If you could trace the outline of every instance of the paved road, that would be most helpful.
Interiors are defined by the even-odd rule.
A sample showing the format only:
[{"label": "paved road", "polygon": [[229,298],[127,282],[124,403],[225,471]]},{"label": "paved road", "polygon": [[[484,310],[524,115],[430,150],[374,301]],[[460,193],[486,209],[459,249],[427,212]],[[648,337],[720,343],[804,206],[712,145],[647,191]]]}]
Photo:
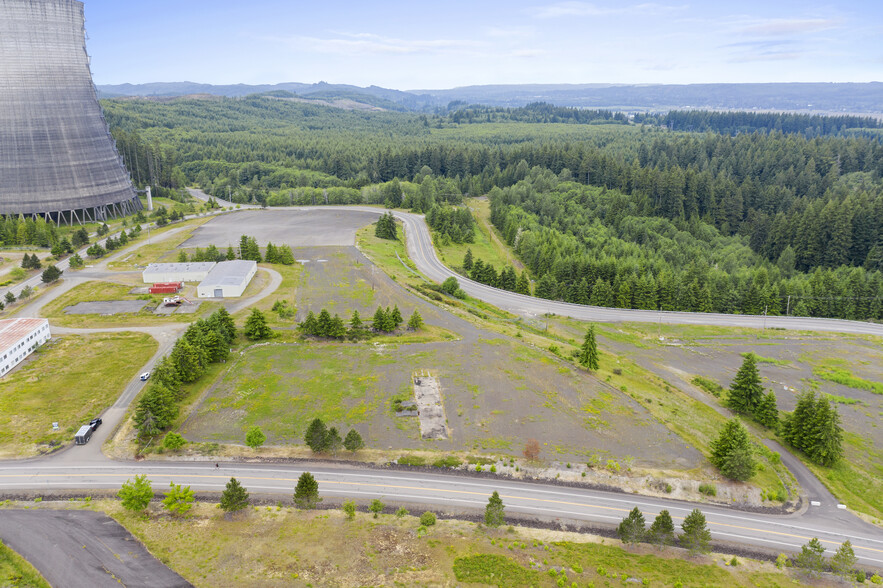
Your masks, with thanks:
[{"label": "paved road", "polygon": [[[509,513],[546,520],[616,524],[636,505],[651,519],[663,508],[670,511],[677,525],[697,505],[692,503],[585,489],[459,475],[405,472],[315,463],[307,467],[318,480],[321,494],[331,500],[350,498],[365,500],[380,498],[389,504],[423,504],[442,512],[482,511],[494,489],[499,491]],[[160,491],[172,482],[189,485],[196,491],[220,492],[231,476],[237,477],[252,494],[290,497],[304,466],[281,464],[225,464],[216,469],[212,463],[106,462],[102,464],[56,465],[45,463],[0,465],[0,491],[15,492],[31,489],[46,492],[69,489],[118,489],[122,483],[136,474],[145,474]],[[794,552],[813,537],[818,537],[831,554],[847,538],[853,543],[857,557],[865,565],[883,567],[883,531],[827,504],[800,515],[777,516],[746,513],[723,507],[700,505],[707,518],[713,539],[757,546],[778,551]]]},{"label": "paved road", "polygon": [[0,510],[0,539],[32,564],[52,586],[75,588],[122,586],[133,588],[175,588],[192,585],[156,559],[124,528],[105,514],[91,511],[11,510]]}]

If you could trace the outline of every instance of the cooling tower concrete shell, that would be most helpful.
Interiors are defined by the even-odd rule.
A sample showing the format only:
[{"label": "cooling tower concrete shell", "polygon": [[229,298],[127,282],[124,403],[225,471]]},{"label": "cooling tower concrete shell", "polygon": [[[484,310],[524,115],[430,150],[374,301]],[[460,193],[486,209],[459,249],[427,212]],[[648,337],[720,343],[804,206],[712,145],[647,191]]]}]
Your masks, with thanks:
[{"label": "cooling tower concrete shell", "polygon": [[73,0],[0,0],[0,214],[46,215],[66,223],[100,219],[134,212],[142,207],[102,114],[92,79],[85,44],[84,3]]}]

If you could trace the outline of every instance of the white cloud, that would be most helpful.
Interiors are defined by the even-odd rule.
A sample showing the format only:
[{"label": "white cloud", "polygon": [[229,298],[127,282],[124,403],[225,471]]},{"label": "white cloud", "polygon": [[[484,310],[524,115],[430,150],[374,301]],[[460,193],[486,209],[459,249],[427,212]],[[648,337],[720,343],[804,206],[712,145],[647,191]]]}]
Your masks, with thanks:
[{"label": "white cloud", "polygon": [[651,3],[645,3],[627,6],[609,7],[604,7],[591,3],[573,0],[561,2],[536,8],[530,11],[533,16],[544,19],[566,17],[586,17],[624,14],[645,15],[652,15],[688,9],[687,5],[673,6]]}]

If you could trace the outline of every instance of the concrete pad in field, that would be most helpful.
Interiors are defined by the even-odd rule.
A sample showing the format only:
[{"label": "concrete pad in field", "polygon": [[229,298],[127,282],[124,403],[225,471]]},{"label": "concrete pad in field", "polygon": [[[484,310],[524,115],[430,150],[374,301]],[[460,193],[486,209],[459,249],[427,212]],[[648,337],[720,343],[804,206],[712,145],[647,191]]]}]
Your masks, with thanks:
[{"label": "concrete pad in field", "polygon": [[415,400],[417,405],[420,424],[421,435],[423,439],[448,439],[448,432],[444,408],[441,398],[440,384],[437,378],[426,375],[415,375],[413,379]]},{"label": "concrete pad in field", "polygon": [[52,586],[120,586],[150,588],[167,588],[187,587],[192,585],[159,561],[123,527],[103,513],[86,511],[48,510],[0,510],[0,539],[32,564]]},{"label": "concrete pad in field", "polygon": [[146,305],[148,301],[142,300],[135,300],[133,301],[106,301],[82,302],[64,309],[64,313],[77,315],[82,314],[91,314],[110,315],[139,312]]},{"label": "concrete pad in field", "polygon": [[225,250],[227,246],[238,247],[241,235],[254,236],[261,247],[270,242],[276,245],[286,244],[293,247],[314,246],[352,246],[355,242],[355,234],[358,229],[377,220],[378,214],[342,209],[316,210],[250,210],[219,216],[194,230],[190,239],[182,244],[182,248],[205,247],[213,244]]}]

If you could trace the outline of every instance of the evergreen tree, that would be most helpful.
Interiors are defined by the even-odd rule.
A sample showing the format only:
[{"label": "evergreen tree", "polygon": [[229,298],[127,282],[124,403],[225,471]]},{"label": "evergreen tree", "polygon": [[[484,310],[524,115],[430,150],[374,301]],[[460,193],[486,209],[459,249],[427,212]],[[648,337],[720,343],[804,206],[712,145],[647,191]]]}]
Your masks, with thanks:
[{"label": "evergreen tree", "polygon": [[779,417],[775,393],[771,389],[763,397],[755,413],[755,417],[758,423],[764,426],[775,430],[779,422]]},{"label": "evergreen tree", "polygon": [[537,284],[534,295],[537,297],[552,300],[558,299],[558,283],[554,276],[550,273],[547,273],[542,276]]},{"label": "evergreen tree", "polygon": [[831,561],[831,568],[834,573],[848,579],[852,577],[857,561],[851,542],[847,540],[838,548]]},{"label": "evergreen tree", "polygon": [[187,253],[184,249],[180,249],[178,254],[177,257],[177,262],[180,263],[187,263],[188,261],[188,257]]},{"label": "evergreen tree", "polygon": [[675,532],[673,522],[670,514],[668,510],[662,510],[651,525],[647,535],[649,540],[653,543],[659,545],[664,546],[673,544],[675,539]]},{"label": "evergreen tree", "polygon": [[264,260],[265,258],[266,263],[270,263],[272,264],[279,263],[279,259],[278,252],[276,246],[271,243],[273,242],[268,242],[267,247],[266,245]]},{"label": "evergreen tree", "polygon": [[345,325],[342,319],[336,314],[330,320],[327,336],[334,339],[344,339],[347,333]]},{"label": "evergreen tree", "polygon": [[686,516],[682,524],[683,534],[681,537],[682,544],[694,554],[699,553],[708,553],[710,549],[711,534],[706,525],[706,519],[699,509],[694,509],[690,514]]},{"label": "evergreen tree", "polygon": [[231,478],[221,496],[219,507],[227,513],[235,513],[248,507],[249,503],[249,494],[245,488],[235,478]]},{"label": "evergreen tree", "polygon": [[618,527],[617,534],[623,543],[638,543],[643,540],[646,532],[645,527],[645,520],[643,514],[636,506],[622,521]]},{"label": "evergreen tree", "polygon": [[397,240],[397,230],[394,215],[390,212],[389,212],[381,216],[381,217],[376,224],[375,236],[382,239],[393,240]]},{"label": "evergreen tree", "polygon": [[228,246],[228,248],[226,254],[226,260],[235,260],[236,258],[236,254],[232,246]]},{"label": "evergreen tree", "polygon": [[395,305],[390,315],[390,317],[394,325],[394,328],[398,328],[403,322],[403,318],[400,311],[396,305]]},{"label": "evergreen tree", "polygon": [[376,332],[385,332],[388,321],[386,311],[382,307],[378,307],[373,317],[372,325],[372,329]]},{"label": "evergreen tree", "polygon": [[743,414],[754,415],[763,399],[763,389],[757,368],[755,354],[749,353],[744,356],[743,362],[731,386],[727,401],[728,406],[735,412]]},{"label": "evergreen tree", "polygon": [[321,419],[317,418],[310,423],[305,434],[305,441],[314,453],[320,453],[326,450],[328,437],[327,436],[327,430],[325,425]]},{"label": "evergreen tree", "polygon": [[364,443],[360,434],[354,429],[350,429],[345,438],[343,442],[344,447],[349,451],[354,453],[363,448],[364,447]]},{"label": "evergreen tree", "polygon": [[842,444],[843,436],[839,413],[824,396],[820,396],[816,403],[815,414],[810,424],[810,434],[811,444],[804,450],[815,463],[825,466],[830,466],[837,462],[842,455]]},{"label": "evergreen tree", "polygon": [[325,444],[326,449],[331,452],[335,453],[340,450],[342,444],[342,440],[338,431],[335,427],[330,427],[327,431],[326,435]]},{"label": "evergreen tree", "polygon": [[318,330],[318,323],[316,318],[313,312],[309,311],[305,319],[299,326],[303,334],[313,336],[317,336],[319,331]]},{"label": "evergreen tree", "polygon": [[487,526],[496,528],[505,523],[504,508],[504,504],[497,491],[494,491],[490,498],[486,507],[484,520]]},{"label": "evergreen tree", "polygon": [[55,265],[50,265],[43,271],[41,279],[44,283],[51,283],[56,281],[60,278],[64,271],[58,269]]},{"label": "evergreen tree", "polygon": [[757,466],[752,454],[751,442],[747,431],[738,419],[732,418],[725,424],[718,437],[710,442],[711,455],[709,459],[725,476],[733,480],[746,481],[753,476]]},{"label": "evergreen tree", "polygon": [[296,486],[294,496],[294,501],[297,507],[304,510],[313,509],[323,500],[319,497],[318,488],[318,483],[310,472],[305,472],[300,476]]},{"label": "evergreen tree", "polygon": [[468,248],[463,260],[463,269],[468,273],[472,269],[473,265],[473,255],[471,249],[472,248]]},{"label": "evergreen tree", "polygon": [[73,269],[77,269],[83,267],[84,262],[81,256],[77,252],[70,257],[69,262],[69,267]]},{"label": "evergreen tree", "polygon": [[289,245],[282,245],[278,250],[278,263],[285,265],[293,265],[295,261],[292,250]]},{"label": "evergreen tree", "polygon": [[584,341],[581,347],[581,351],[579,359],[581,365],[590,370],[595,371],[599,369],[599,355],[597,347],[594,329],[594,325],[590,325],[586,333]]},{"label": "evergreen tree", "polygon": [[323,308],[318,315],[316,326],[316,335],[323,337],[329,337],[331,329],[331,316],[328,310]]},{"label": "evergreen tree", "polygon": [[408,329],[412,331],[416,331],[422,328],[423,324],[423,320],[417,309],[415,309],[408,321],[407,325]]},{"label": "evergreen tree", "polygon": [[259,340],[268,338],[272,335],[272,331],[266,322],[266,318],[262,312],[256,308],[254,308],[246,321],[243,331],[246,337],[251,340]]},{"label": "evergreen tree", "polygon": [[825,560],[824,556],[825,548],[817,538],[812,538],[809,542],[801,547],[801,553],[795,558],[795,565],[806,572],[811,577],[820,575],[825,566]]},{"label": "evergreen tree", "polygon": [[365,327],[357,310],[354,310],[348,325],[347,333],[347,337],[355,341],[361,339],[365,334]]},{"label": "evergreen tree", "polygon": [[520,294],[527,295],[531,295],[530,288],[530,281],[527,275],[527,271],[522,271],[518,279],[516,286],[516,292]]}]

